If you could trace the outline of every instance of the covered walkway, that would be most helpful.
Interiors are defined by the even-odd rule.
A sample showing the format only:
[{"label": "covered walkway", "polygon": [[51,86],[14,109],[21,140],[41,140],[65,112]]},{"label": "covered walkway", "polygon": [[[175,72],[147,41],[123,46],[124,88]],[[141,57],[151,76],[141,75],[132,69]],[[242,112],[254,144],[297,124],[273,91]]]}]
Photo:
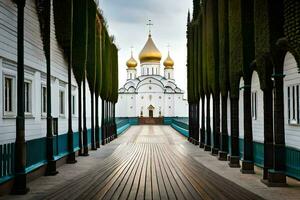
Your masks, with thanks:
[{"label": "covered walkway", "polygon": [[[97,151],[91,152],[91,156],[78,158],[79,162],[74,165],[64,165],[57,170],[61,173],[53,177],[42,177],[29,183],[31,190],[26,196],[5,196],[4,199],[105,199],[240,199],[262,199],[248,190],[214,172],[206,165],[201,164],[201,158],[207,162],[208,153],[202,151],[198,148],[188,143],[184,137],[180,135],[169,126],[133,126],[123,135],[116,140]],[[273,191],[268,190],[267,194],[258,190],[265,197],[273,197],[267,195],[273,193],[280,198],[276,193],[276,189]],[[251,184],[251,180],[244,179]]]}]

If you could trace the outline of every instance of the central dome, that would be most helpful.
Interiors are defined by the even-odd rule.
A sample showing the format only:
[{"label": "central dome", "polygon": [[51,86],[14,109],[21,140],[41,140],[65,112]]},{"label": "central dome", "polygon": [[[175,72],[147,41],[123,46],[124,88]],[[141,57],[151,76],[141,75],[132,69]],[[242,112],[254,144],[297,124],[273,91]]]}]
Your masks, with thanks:
[{"label": "central dome", "polygon": [[141,63],[150,62],[160,62],[162,57],[161,53],[160,52],[154,43],[151,37],[151,35],[149,35],[148,39],[144,47],[141,52],[140,51],[139,58]]}]

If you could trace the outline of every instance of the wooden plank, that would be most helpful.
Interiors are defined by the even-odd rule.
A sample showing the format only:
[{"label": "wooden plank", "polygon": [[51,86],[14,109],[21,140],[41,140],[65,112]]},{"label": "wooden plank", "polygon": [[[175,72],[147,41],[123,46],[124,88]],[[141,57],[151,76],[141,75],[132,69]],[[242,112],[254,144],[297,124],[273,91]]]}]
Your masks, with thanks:
[{"label": "wooden plank", "polygon": [[117,179],[109,189],[107,193],[105,195],[103,199],[112,199],[113,196],[118,196],[123,190],[125,184],[126,184],[130,175],[131,177],[133,173],[133,169],[138,165],[139,161],[143,155],[143,153],[142,151],[138,151],[138,155],[134,158],[133,162],[129,165],[128,164],[128,168],[125,172],[125,169],[123,172]]},{"label": "wooden plank", "polygon": [[157,155],[158,155],[158,151],[159,151],[157,146],[155,147],[158,160],[159,166],[161,172],[163,184],[164,184],[167,192],[168,198],[169,199],[176,199],[176,194],[175,196],[174,191],[172,187],[169,179],[168,178],[166,170],[162,162],[160,157],[158,156]]},{"label": "wooden plank", "polygon": [[[143,157],[140,159],[139,164],[136,169],[134,176],[131,176],[129,180],[127,185],[126,185],[119,198],[120,199],[129,199],[131,194],[131,198],[134,199],[136,195],[137,191],[137,187],[141,172],[145,157],[145,155],[143,152]],[[145,149],[145,147],[143,150],[144,153]]]},{"label": "wooden plank", "polygon": [[178,137],[172,132],[159,127],[153,127],[145,126],[142,128],[136,128],[124,139],[125,143],[120,146],[98,166],[87,173],[67,182],[63,185],[59,185],[54,189],[44,194],[45,198],[40,199],[127,199],[203,199],[207,200],[214,199],[222,200],[261,199],[261,198],[217,174],[199,163],[188,154],[189,150],[183,150],[177,146],[177,141]]}]

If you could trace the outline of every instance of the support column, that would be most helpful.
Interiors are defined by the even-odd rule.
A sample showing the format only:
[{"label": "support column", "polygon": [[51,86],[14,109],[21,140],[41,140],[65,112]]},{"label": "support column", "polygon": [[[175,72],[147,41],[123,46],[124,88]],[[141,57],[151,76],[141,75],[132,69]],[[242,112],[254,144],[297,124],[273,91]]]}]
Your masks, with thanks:
[{"label": "support column", "polygon": [[241,172],[245,174],[254,174],[254,170],[253,153],[253,140],[252,125],[251,106],[251,86],[245,79],[244,94],[244,152],[243,156]]},{"label": "support column", "polygon": [[229,161],[229,166],[235,168],[239,168],[240,166],[239,159],[239,101],[238,97],[231,97],[231,153]]},{"label": "support column", "polygon": [[201,137],[200,144],[200,148],[204,148],[205,140],[205,97],[203,94],[202,98],[201,107],[202,105],[201,118],[201,128],[200,132],[201,136],[200,139]]},{"label": "support column", "polygon": [[285,75],[282,74],[278,75],[274,75],[275,86],[274,93],[274,156],[273,169],[269,170],[268,179],[268,185],[271,186],[286,186],[285,163],[286,163],[285,144],[285,138],[284,115],[284,105],[283,84],[283,80],[284,76]]},{"label": "support column", "polygon": [[193,134],[192,129],[193,131],[192,126],[192,113],[191,109],[192,111],[191,107],[192,107],[191,103],[188,104],[189,114],[189,132],[188,141],[191,142],[191,139]]},{"label": "support column", "polygon": [[[72,121],[72,91],[71,70],[72,61],[71,60],[71,53],[69,57],[68,68],[68,148],[69,154],[67,159],[67,163],[69,164],[73,164],[77,162],[75,158],[74,144],[73,139]],[[70,49],[72,49],[71,47]]]},{"label": "support column", "polygon": [[88,153],[88,137],[87,133],[88,133],[87,129],[86,120],[86,74],[85,72],[83,83],[83,155],[81,156],[86,156],[90,155]]},{"label": "support column", "polygon": [[101,116],[102,114],[101,121],[101,131],[102,129],[101,134],[101,141],[102,145],[105,145],[105,101],[106,100],[102,99],[102,111]]},{"label": "support column", "polygon": [[228,130],[227,113],[227,102],[228,96],[226,95],[224,96],[222,96],[222,128],[220,146],[219,156],[219,160],[225,161],[227,160],[228,150]]},{"label": "support column", "polygon": [[[57,174],[58,172],[56,169],[56,161],[54,157],[54,148],[53,144],[54,144],[55,137],[59,137],[53,135],[53,124],[51,101],[52,103],[51,96],[51,58],[50,53],[51,55],[50,48],[50,42],[51,44],[50,37],[50,20],[51,6],[50,1],[45,1],[45,6],[48,7],[49,11],[48,10],[49,14],[46,24],[45,22],[45,29],[47,26],[47,33],[49,30],[49,34],[44,38],[46,44],[49,44],[49,46],[45,48],[47,49],[45,56],[46,54],[47,85],[47,132],[46,136],[47,146],[47,166],[45,175],[48,176],[53,176]],[[21,87],[22,86],[18,86],[18,91]],[[24,85],[22,88],[23,89]]]},{"label": "support column", "polygon": [[214,143],[212,151],[212,155],[213,155],[217,156],[219,151],[220,145],[220,98],[219,93],[218,91],[215,95],[214,93],[213,108],[213,120],[214,120],[213,124],[214,130],[213,137],[214,135]]},{"label": "support column", "polygon": [[95,93],[91,92],[91,150],[97,150],[95,140],[95,125],[94,120],[95,122],[94,116],[95,112],[94,111],[94,94]]},{"label": "support column", "polygon": [[25,104],[24,98],[25,100],[24,89],[24,11],[26,0],[17,1],[18,15],[18,19],[17,23],[18,29],[18,47],[17,51],[18,55],[17,72],[17,84],[18,88],[17,93],[18,98],[17,100],[18,106],[17,106],[16,129],[15,155],[15,174],[14,183],[12,191],[13,194],[26,194],[29,190],[27,187],[26,171],[25,173],[26,165],[26,153],[25,130],[25,121],[24,108]]},{"label": "support column", "polygon": [[99,95],[97,94],[95,94],[95,105],[96,103],[95,108],[96,112],[95,121],[96,119],[95,128],[95,136],[96,144],[96,148],[100,148],[100,139],[99,135],[100,131],[99,120]]},{"label": "support column", "polygon": [[273,168],[273,103],[272,90],[268,88],[269,89],[267,89],[263,91],[264,119],[264,159],[263,176],[263,180],[269,179],[268,178],[268,170],[272,168]]},{"label": "support column", "polygon": [[118,137],[117,129],[116,120],[116,112],[115,111],[116,103],[114,103],[113,111],[114,123],[115,139],[116,138]]},{"label": "support column", "polygon": [[196,113],[195,114],[196,118],[195,123],[195,139],[194,137],[195,141],[195,145],[199,145],[199,129],[200,131],[199,126],[199,101],[197,101],[197,103],[195,105],[196,109],[195,110]]},{"label": "support column", "polygon": [[107,101],[107,121],[106,126],[107,130],[106,133],[106,137],[107,143],[110,143],[111,130],[110,129],[110,103],[111,102]]},{"label": "support column", "polygon": [[113,113],[114,127],[115,138],[118,138],[118,133],[116,121],[116,103],[114,103],[113,108]]},{"label": "support column", "polygon": [[210,115],[210,94],[207,94],[207,102],[206,109],[207,109],[206,116],[206,139],[204,147],[205,152],[206,151],[211,151],[211,132]]},{"label": "support column", "polygon": [[78,87],[78,127],[79,143],[79,156],[83,156],[83,142],[82,137],[83,137],[82,120],[82,86],[81,82],[76,84],[79,86]]}]

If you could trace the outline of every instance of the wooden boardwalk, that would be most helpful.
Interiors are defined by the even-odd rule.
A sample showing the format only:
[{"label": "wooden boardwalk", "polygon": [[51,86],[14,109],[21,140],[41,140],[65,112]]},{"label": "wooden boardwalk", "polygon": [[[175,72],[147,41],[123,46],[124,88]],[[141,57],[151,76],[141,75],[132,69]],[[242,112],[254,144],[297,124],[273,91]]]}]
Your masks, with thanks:
[{"label": "wooden boardwalk", "polygon": [[256,200],[261,198],[209,170],[189,156],[189,152],[185,147],[188,143],[183,144],[184,138],[169,127],[161,126],[137,126],[132,128],[126,133],[118,139],[120,143],[116,150],[103,161],[99,161],[99,165],[86,173],[78,176],[67,182],[56,186],[38,197],[41,199],[78,199],[82,200],[89,199],[189,199],[214,199],[218,200],[227,199],[237,200],[248,199]]}]

